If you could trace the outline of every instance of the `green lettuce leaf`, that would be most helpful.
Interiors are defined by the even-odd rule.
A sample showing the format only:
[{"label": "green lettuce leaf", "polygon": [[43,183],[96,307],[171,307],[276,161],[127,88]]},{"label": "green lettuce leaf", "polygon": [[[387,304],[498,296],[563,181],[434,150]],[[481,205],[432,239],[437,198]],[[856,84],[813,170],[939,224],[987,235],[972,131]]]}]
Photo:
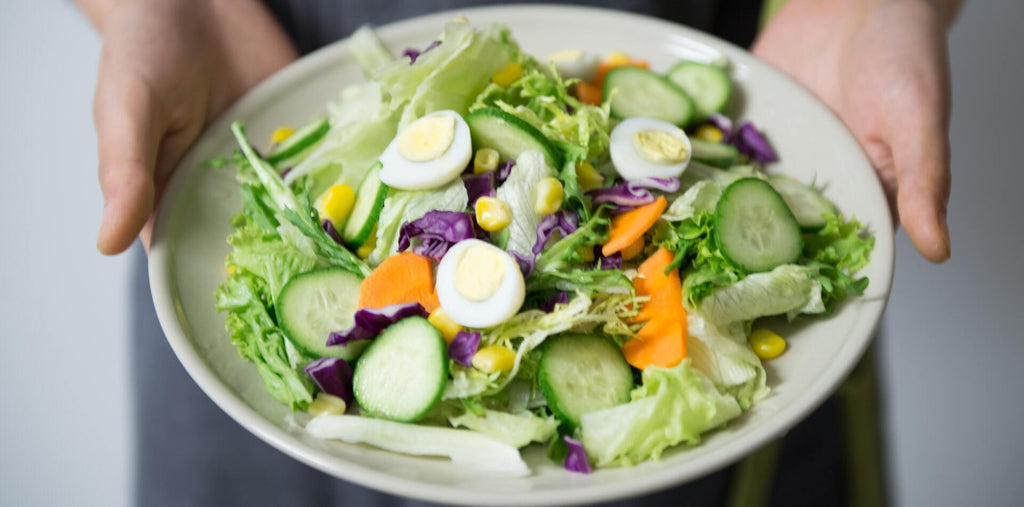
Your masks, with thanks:
[{"label": "green lettuce leaf", "polygon": [[747,322],[761,317],[785,314],[792,318],[801,313],[812,314],[825,312],[825,306],[822,299],[822,287],[817,279],[813,268],[796,265],[782,265],[768,272],[752,274],[733,284],[715,289],[710,295],[702,300],[696,307],[709,321],[718,326]]},{"label": "green lettuce leaf", "polygon": [[827,312],[831,312],[835,304],[849,296],[862,295],[868,284],[868,279],[864,277],[855,278],[853,275],[867,264],[875,243],[874,238],[866,234],[863,226],[855,218],[845,222],[841,215],[826,215],[826,224],[822,229],[805,237],[805,245],[804,256],[809,260],[805,263],[815,270],[815,279],[822,285],[823,299]]},{"label": "green lettuce leaf", "polygon": [[559,424],[553,416],[541,417],[529,411],[523,411],[514,414],[500,411],[483,409],[482,414],[477,414],[472,411],[467,411],[459,416],[451,416],[447,419],[453,427],[464,427],[487,435],[499,441],[517,448],[521,448],[533,442],[546,442],[554,435]]},{"label": "green lettuce leaf", "polygon": [[250,220],[246,218],[227,239],[233,251],[228,255],[227,262],[240,270],[246,271],[267,282],[268,295],[275,304],[283,286],[295,275],[313,269],[317,264],[317,259],[293,245],[285,242],[278,233],[263,229]]},{"label": "green lettuce leaf", "polygon": [[664,450],[681,443],[697,444],[702,433],[722,425],[740,414],[741,407],[732,396],[720,393],[709,379],[692,365],[690,358],[669,369],[653,366],[642,371],[642,385],[633,391],[629,403],[582,415],[581,423],[582,442],[591,459],[599,467],[620,465],[628,466],[652,459],[658,459]]},{"label": "green lettuce leaf", "polygon": [[686,190],[683,194],[676,198],[660,218],[672,222],[677,222],[689,219],[700,213],[713,213],[724,188],[721,184],[708,180],[701,180]]},{"label": "green lettuce leaf", "polygon": [[369,25],[363,25],[353,33],[346,42],[349,51],[359,63],[367,77],[372,77],[378,69],[396,60],[386,48]]},{"label": "green lettuce leaf", "polygon": [[376,244],[368,259],[371,265],[376,265],[397,252],[400,229],[403,224],[419,219],[431,210],[462,211],[468,206],[468,194],[461,179],[456,179],[445,186],[435,189],[412,191],[392,189],[386,199],[378,221]]},{"label": "green lettuce leaf", "polygon": [[766,381],[766,373],[761,361],[755,354],[747,342],[745,325],[741,324],[733,324],[721,329],[706,320],[698,311],[692,309],[687,311],[687,357],[692,360],[693,367],[705,374],[721,392],[733,396],[743,410],[747,410],[755,403],[767,396],[769,391]]},{"label": "green lettuce leaf", "polygon": [[527,281],[528,292],[537,292],[557,290],[568,291],[623,293],[632,292],[632,282],[618,269],[596,269],[593,262],[584,262],[579,252],[603,244],[607,237],[611,221],[604,215],[607,208],[602,207],[573,233],[552,243],[538,256],[534,269]]},{"label": "green lettuce leaf", "polygon": [[555,176],[554,170],[548,166],[543,155],[536,151],[527,151],[520,154],[508,178],[497,190],[496,197],[507,204],[512,211],[512,220],[507,227],[508,235],[506,250],[516,252],[525,257],[532,257],[532,250],[536,241],[537,228],[544,217],[533,209],[537,185],[542,179]]}]

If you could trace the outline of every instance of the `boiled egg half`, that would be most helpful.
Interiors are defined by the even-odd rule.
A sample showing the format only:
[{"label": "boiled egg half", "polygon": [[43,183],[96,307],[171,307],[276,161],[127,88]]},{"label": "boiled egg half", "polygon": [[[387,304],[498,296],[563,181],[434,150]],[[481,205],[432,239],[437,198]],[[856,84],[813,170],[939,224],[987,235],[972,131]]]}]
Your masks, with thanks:
[{"label": "boiled egg half", "polygon": [[692,151],[690,140],[684,131],[671,123],[644,117],[626,118],[614,128],[610,137],[610,156],[617,171],[625,180],[636,180],[650,177],[663,178],[679,177],[690,163]]},{"label": "boiled egg half", "polygon": [[421,117],[404,128],[387,147],[380,158],[381,165],[380,180],[391,187],[406,190],[420,190],[440,187],[457,178],[471,160],[472,146],[469,127],[459,114],[450,110],[441,110]]},{"label": "boiled egg half", "polygon": [[509,253],[485,241],[468,238],[453,245],[439,263],[435,284],[440,305],[449,317],[462,326],[473,328],[489,328],[504,322],[516,314],[522,306],[525,296],[525,281],[516,261]]}]

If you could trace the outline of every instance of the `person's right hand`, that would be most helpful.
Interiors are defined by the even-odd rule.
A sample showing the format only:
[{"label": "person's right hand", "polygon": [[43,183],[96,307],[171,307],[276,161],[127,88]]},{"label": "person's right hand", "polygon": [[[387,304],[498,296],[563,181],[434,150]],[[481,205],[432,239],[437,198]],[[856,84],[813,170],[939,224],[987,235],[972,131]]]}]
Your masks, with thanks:
[{"label": "person's right hand", "polygon": [[205,125],[242,93],[298,56],[291,42],[258,0],[129,0],[118,2],[79,0],[104,37],[94,104],[94,119],[98,139],[99,177],[105,205],[96,248],[105,255],[125,251],[139,234],[148,250],[149,218],[169,174]]}]

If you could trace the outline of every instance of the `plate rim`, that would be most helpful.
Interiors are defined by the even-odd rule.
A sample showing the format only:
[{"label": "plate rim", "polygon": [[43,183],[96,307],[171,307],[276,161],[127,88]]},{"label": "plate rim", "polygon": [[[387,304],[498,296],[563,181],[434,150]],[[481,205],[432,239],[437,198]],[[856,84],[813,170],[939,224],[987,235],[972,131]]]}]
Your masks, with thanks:
[{"label": "plate rim", "polygon": [[[152,298],[163,332],[179,361],[203,392],[240,425],[277,449],[310,466],[332,476],[386,493],[437,502],[485,505],[510,504],[503,496],[481,491],[442,486],[390,474],[347,461],[334,454],[307,446],[298,436],[268,421],[223,382],[193,346],[183,325],[184,318],[174,300],[178,290],[173,273],[175,264],[165,225],[170,218],[172,207],[194,168],[185,166],[209,132],[223,130],[241,113],[286,92],[288,84],[318,71],[326,63],[345,57],[345,38],[327,45],[293,62],[248,91],[207,126],[176,168],[156,210],[148,268]],[[804,419],[830,395],[857,364],[855,359],[839,368],[828,370],[818,383],[797,401],[781,410],[765,423],[762,431],[737,436],[705,458],[706,466],[680,474],[676,467],[655,471],[639,480],[589,485],[581,489],[529,490],[512,493],[516,504],[563,505],[615,500],[658,491],[705,476],[739,460],[749,453],[776,439]],[[812,107],[822,110],[843,129],[858,148],[864,166],[871,167],[866,155],[842,121],[809,90],[738,46],[693,28],[645,15],[599,7],[541,4],[520,4],[508,6],[485,6],[456,9],[404,19],[374,28],[381,33],[399,32],[426,24],[440,24],[459,15],[500,18],[503,13],[527,11],[534,15],[543,10],[545,16],[583,14],[618,18],[636,24],[646,24],[662,32],[675,33],[724,52],[760,73],[770,73],[796,87],[811,99]],[[887,259],[874,255],[871,262],[882,262],[881,281],[876,274],[871,280],[874,287],[884,281],[881,307],[870,326],[869,339],[847,342],[836,351],[837,355],[861,358],[873,340],[885,311],[892,288],[894,257],[893,224],[889,222],[876,225],[875,238],[883,238],[889,247]],[[875,193],[884,197],[879,201],[889,210],[880,181],[874,178]]]}]

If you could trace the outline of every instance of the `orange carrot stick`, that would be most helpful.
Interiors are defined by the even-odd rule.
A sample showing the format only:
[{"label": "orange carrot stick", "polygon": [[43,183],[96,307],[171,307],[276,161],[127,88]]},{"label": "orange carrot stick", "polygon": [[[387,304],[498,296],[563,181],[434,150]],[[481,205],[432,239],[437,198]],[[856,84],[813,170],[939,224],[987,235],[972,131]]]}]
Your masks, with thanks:
[{"label": "orange carrot stick", "polygon": [[612,218],[611,229],[609,238],[602,248],[603,255],[609,256],[626,248],[642,237],[645,232],[653,226],[667,206],[667,201],[663,196],[659,196],[655,201],[619,215]]}]

